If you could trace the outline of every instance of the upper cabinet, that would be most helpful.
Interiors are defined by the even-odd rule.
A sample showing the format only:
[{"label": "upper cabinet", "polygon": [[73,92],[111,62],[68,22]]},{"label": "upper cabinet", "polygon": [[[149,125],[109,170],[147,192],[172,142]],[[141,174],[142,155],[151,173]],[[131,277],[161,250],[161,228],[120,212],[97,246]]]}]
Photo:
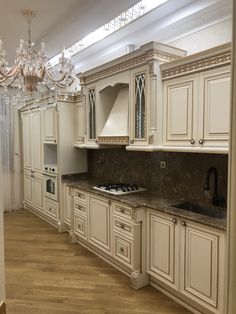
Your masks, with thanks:
[{"label": "upper cabinet", "polygon": [[98,148],[102,145],[125,145],[128,150],[153,150],[154,146],[159,144],[162,138],[161,135],[162,118],[161,120],[162,108],[162,83],[160,73],[160,64],[176,60],[184,56],[185,51],[155,42],[151,42],[142,46],[138,49],[130,53],[119,58],[80,75],[80,83],[82,87],[86,111],[85,116],[86,123],[84,144],[75,146],[91,148]]},{"label": "upper cabinet", "polygon": [[218,47],[195,55],[184,58],[180,61],[161,66],[162,71],[164,91],[163,112],[163,150],[211,152],[220,153],[228,152],[230,105],[230,88],[231,80],[230,65],[231,57],[229,44]]},{"label": "upper cabinet", "polygon": [[52,143],[56,144],[57,142],[57,128],[58,124],[57,117],[57,112],[56,107],[52,107],[45,110],[44,111],[44,143]]}]

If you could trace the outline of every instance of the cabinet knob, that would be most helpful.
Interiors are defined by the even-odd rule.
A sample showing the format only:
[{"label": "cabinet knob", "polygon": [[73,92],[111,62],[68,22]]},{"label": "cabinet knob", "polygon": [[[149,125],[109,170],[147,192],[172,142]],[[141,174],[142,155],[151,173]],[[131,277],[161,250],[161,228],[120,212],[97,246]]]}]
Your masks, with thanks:
[{"label": "cabinet knob", "polygon": [[120,208],[120,212],[123,213],[124,213],[124,209],[122,208]]},{"label": "cabinet knob", "polygon": [[120,226],[120,228],[124,229],[122,228],[124,228],[124,224],[121,223]]},{"label": "cabinet knob", "polygon": [[111,204],[111,200],[108,200],[108,204],[110,205]]},{"label": "cabinet knob", "polygon": [[202,140],[201,138],[199,141],[200,142],[198,143],[202,145],[204,142],[203,138]]},{"label": "cabinet knob", "polygon": [[130,144],[134,144],[134,140],[130,140]]},{"label": "cabinet knob", "polygon": [[185,227],[186,226],[186,222],[185,221],[181,221],[181,225]]},{"label": "cabinet knob", "polygon": [[174,224],[178,223],[177,222],[177,219],[176,218],[172,218],[173,225]]},{"label": "cabinet knob", "polygon": [[124,250],[121,246],[120,249],[119,249],[122,254],[124,251]]},{"label": "cabinet knob", "polygon": [[192,145],[196,142],[195,141],[194,139],[191,139],[190,142]]}]

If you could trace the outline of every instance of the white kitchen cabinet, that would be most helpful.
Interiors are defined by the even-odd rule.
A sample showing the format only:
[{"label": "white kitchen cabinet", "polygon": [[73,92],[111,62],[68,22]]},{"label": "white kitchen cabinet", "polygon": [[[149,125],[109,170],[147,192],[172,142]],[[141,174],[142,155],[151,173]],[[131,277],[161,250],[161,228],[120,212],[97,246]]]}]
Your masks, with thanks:
[{"label": "white kitchen cabinet", "polygon": [[178,231],[177,219],[169,216],[155,214],[155,215],[152,214],[148,216],[148,227],[149,231],[148,236],[148,265],[149,273],[160,280],[178,290],[178,266],[179,268],[178,259],[178,250],[176,240],[176,236]]},{"label": "white kitchen cabinet", "polygon": [[198,143],[203,146],[223,146],[227,147],[229,138],[230,96],[230,88],[231,80],[230,67],[226,66],[228,67],[224,67],[200,73],[199,78],[199,124]]},{"label": "white kitchen cabinet", "polygon": [[45,213],[49,219],[56,223],[58,222],[59,216],[59,211],[58,202],[57,202],[46,197],[44,197],[44,209]]},{"label": "white kitchen cabinet", "polygon": [[75,104],[75,145],[79,145],[83,144],[85,139],[84,136],[84,128],[85,128],[84,124],[85,114],[85,110],[84,105],[82,101],[81,101]]},{"label": "white kitchen cabinet", "polygon": [[110,224],[111,226],[110,219],[110,203],[107,199],[95,197],[90,195],[89,198],[89,213],[88,222],[89,228],[88,227],[89,238],[89,242],[107,253],[111,253],[111,229]]},{"label": "white kitchen cabinet", "polygon": [[64,222],[70,229],[71,225],[71,217],[73,213],[74,199],[74,188],[67,184],[65,184],[64,187]]},{"label": "white kitchen cabinet", "polygon": [[44,180],[43,175],[39,174],[34,174],[33,177],[33,206],[38,209],[38,210],[42,212],[44,211],[43,204],[43,188]]},{"label": "white kitchen cabinet", "polygon": [[57,137],[58,129],[57,131],[58,122],[57,115],[57,111],[55,107],[51,107],[43,111],[43,125],[44,143],[51,143],[56,144],[57,142]]},{"label": "white kitchen cabinet", "polygon": [[224,313],[223,308],[224,296],[223,298],[224,288],[224,277],[225,265],[224,261],[225,251],[225,235],[211,228],[203,227],[201,225],[187,221],[182,221],[181,232],[181,245],[180,260],[181,283],[180,288],[182,293],[193,300],[209,308],[218,313]]},{"label": "white kitchen cabinet", "polygon": [[22,124],[23,146],[23,161],[24,169],[29,170],[32,172],[38,172],[38,173],[42,172],[43,162],[43,157],[42,134],[42,115],[41,111],[35,111],[31,113],[26,113],[22,114]]},{"label": "white kitchen cabinet", "polygon": [[29,205],[33,205],[33,188],[34,190],[33,183],[33,176],[30,171],[25,170],[24,173],[24,201]]},{"label": "white kitchen cabinet", "polygon": [[172,294],[176,289],[177,297],[183,296],[183,299],[186,303],[186,296],[190,305],[199,308],[199,310],[206,309],[213,313],[224,314],[224,290],[225,284],[224,280],[225,270],[225,259],[226,237],[225,232],[220,230],[173,216],[148,210],[147,215],[147,271],[153,279],[165,284],[166,289],[172,288]]},{"label": "white kitchen cabinet", "polygon": [[195,144],[197,122],[196,118],[198,113],[196,109],[198,101],[198,75],[192,75],[164,82],[164,106],[163,110],[164,114],[164,121],[163,126],[164,130],[163,135],[164,136],[163,141],[164,145],[169,145],[190,146]]}]

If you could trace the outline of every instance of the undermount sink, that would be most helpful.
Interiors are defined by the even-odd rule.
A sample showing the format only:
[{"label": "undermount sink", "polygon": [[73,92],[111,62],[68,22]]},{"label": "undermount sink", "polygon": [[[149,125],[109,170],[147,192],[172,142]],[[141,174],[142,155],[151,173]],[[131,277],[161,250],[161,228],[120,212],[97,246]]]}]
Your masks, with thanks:
[{"label": "undermount sink", "polygon": [[226,210],[217,208],[218,207],[209,207],[201,206],[201,205],[189,202],[181,202],[183,203],[179,203],[172,206],[173,207],[200,214],[216,218],[222,219],[226,217]]}]

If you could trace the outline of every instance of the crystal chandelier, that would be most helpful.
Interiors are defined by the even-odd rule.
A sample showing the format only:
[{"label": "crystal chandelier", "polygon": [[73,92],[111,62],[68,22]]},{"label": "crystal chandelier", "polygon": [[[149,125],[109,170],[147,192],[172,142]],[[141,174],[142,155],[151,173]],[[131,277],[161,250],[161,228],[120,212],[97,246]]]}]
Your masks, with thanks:
[{"label": "crystal chandelier", "polygon": [[10,84],[18,88],[18,94],[26,96],[29,98],[39,97],[48,93],[56,93],[57,87],[62,88],[68,88],[73,83],[74,79],[73,71],[74,67],[71,62],[71,59],[65,56],[65,49],[63,50],[57,68],[52,68],[48,60],[49,60],[45,52],[45,43],[41,41],[41,48],[37,51],[34,44],[31,40],[31,28],[30,28],[33,17],[35,17],[35,12],[28,10],[24,10],[22,13],[28,24],[28,42],[26,45],[23,39],[20,40],[20,45],[17,49],[15,63],[12,67],[8,67],[6,60],[6,53],[4,49],[2,40],[0,38],[0,87],[4,87],[5,91]]}]

